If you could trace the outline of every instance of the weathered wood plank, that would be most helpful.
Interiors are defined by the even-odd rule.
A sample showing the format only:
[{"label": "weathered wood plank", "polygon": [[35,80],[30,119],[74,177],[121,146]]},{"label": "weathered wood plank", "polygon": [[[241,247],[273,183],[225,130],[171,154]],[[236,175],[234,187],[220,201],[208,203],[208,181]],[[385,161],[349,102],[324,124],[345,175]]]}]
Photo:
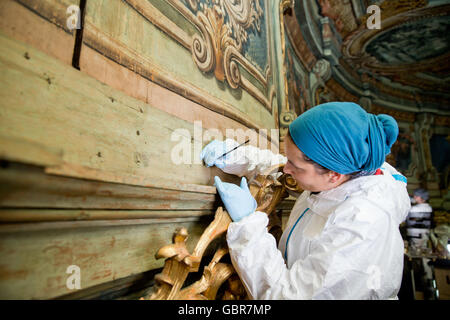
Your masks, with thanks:
[{"label": "weathered wood plank", "polygon": [[152,291],[152,288],[154,284],[154,276],[159,273],[162,269],[155,269],[150,271],[115,280],[84,289],[78,290],[75,292],[60,296],[55,299],[60,300],[79,300],[81,299],[86,300],[90,299],[99,300],[109,300],[113,299],[124,300],[136,300]]},{"label": "weathered wood plank", "polygon": [[12,161],[21,161],[39,165],[43,162],[48,164],[57,165],[63,164],[62,158],[63,154],[61,149],[51,148],[37,142],[32,142],[19,138],[0,136],[0,158]]},{"label": "weathered wood plank", "polygon": [[79,0],[22,0],[18,1],[8,0],[2,0],[0,3],[0,29],[9,36],[16,39],[27,43],[51,56],[56,58],[65,63],[71,66],[75,41],[75,31],[68,30],[66,22],[69,16],[66,12],[67,8],[72,4],[79,5]]},{"label": "weathered wood plank", "polygon": [[[188,218],[212,215],[212,210],[180,210],[176,211],[166,210],[108,210],[64,209],[0,209],[0,223],[36,222],[49,221],[73,221],[112,220],[149,219]],[[140,224],[139,221],[135,224]]]},{"label": "weathered wood plank", "polygon": [[[30,46],[12,39],[0,33],[0,70],[2,74],[0,81],[0,135],[19,141],[24,140],[49,149],[62,149],[62,158],[65,164],[93,169],[99,172],[109,172],[115,175],[143,177],[148,181],[152,181],[153,185],[173,183],[207,185],[212,181],[211,170],[203,166],[198,160],[202,145],[191,144],[190,148],[193,164],[175,164],[172,157],[172,151],[180,142],[171,140],[172,133],[179,128],[189,133],[186,141],[194,141],[193,125],[172,116],[100,83],[86,75],[55,60]],[[53,165],[46,159],[24,155],[25,160],[45,166]],[[97,180],[107,180],[99,175]],[[28,52],[28,58],[24,57],[24,52]]]},{"label": "weathered wood plank", "polygon": [[[189,215],[177,211],[207,211],[202,214],[213,214],[214,205],[217,200],[214,187],[209,187],[206,193],[201,190],[189,191],[142,187],[63,177],[45,174],[43,168],[11,163],[0,169],[0,207],[13,208],[94,209],[114,209],[129,210],[118,215],[92,210],[90,212],[83,210],[67,212],[67,217],[63,217],[64,210],[46,215],[39,215],[34,218],[31,210],[21,214],[14,210],[0,213],[0,221],[23,221],[27,217],[32,221],[47,220],[48,218],[66,220],[70,217],[80,219],[98,217],[116,219],[122,217],[148,217],[153,214],[158,217],[162,214],[151,213],[143,210],[169,211],[184,216]],[[170,212],[164,215],[170,218]],[[131,212],[131,210],[141,210],[138,212]]]},{"label": "weathered wood plank", "polygon": [[70,7],[68,6],[74,5],[79,7],[80,3],[80,0],[38,0],[40,1],[32,0],[14,0],[23,6],[34,12],[48,21],[54,24],[68,33],[72,34],[72,30],[69,29],[67,25],[67,19],[69,15],[66,10]]},{"label": "weathered wood plank", "polygon": [[193,221],[199,221],[199,216],[195,217],[175,218],[164,218],[142,219],[137,218],[124,220],[122,219],[97,220],[75,221],[38,222],[30,223],[4,223],[0,224],[0,233],[12,233],[51,230],[71,230],[79,228],[111,227],[124,226],[144,225],[149,224],[155,225],[158,224],[180,224]]},{"label": "weathered wood plank", "polygon": [[89,287],[149,270],[162,267],[163,261],[155,260],[154,255],[158,248],[169,242],[176,227],[187,227],[191,238],[188,242],[191,251],[195,243],[207,224],[198,220],[185,222],[132,225],[105,226],[101,227],[62,229],[45,229],[39,231],[19,232],[0,232],[0,299],[42,299],[51,298],[74,292],[66,287],[66,280],[71,275],[66,273],[67,267],[71,265],[77,265],[81,271],[81,290]]},{"label": "weathered wood plank", "polygon": [[[201,233],[206,224],[202,215],[209,214],[209,210],[190,211],[184,208],[203,206],[211,206],[216,195],[147,188],[46,175],[42,168],[19,164],[9,163],[0,168],[0,208],[0,237],[0,296],[4,299],[19,298],[49,298],[74,292],[65,287],[65,282],[68,276],[60,265],[56,266],[55,260],[74,258],[71,263],[79,266],[88,277],[82,289],[101,284],[161,266],[163,262],[154,260],[154,253],[170,239],[176,227],[189,225],[194,231],[193,242]],[[135,248],[131,245],[127,247],[121,246],[117,248],[102,247],[97,241],[102,242],[108,229],[113,240],[117,231],[122,238],[148,237],[148,244],[140,257],[142,261],[127,264],[122,258],[142,249],[138,240]],[[78,236],[83,232],[91,235],[86,240],[92,248],[88,253],[84,252],[72,253],[69,258],[57,250],[50,250],[47,255],[46,248],[62,241],[67,244],[64,248],[64,252],[77,252]],[[78,210],[44,209],[50,207],[63,207],[146,208],[161,206],[166,210]],[[89,264],[75,261],[80,256],[91,256]],[[148,234],[135,235],[135,228],[148,228]],[[53,235],[56,231],[64,234],[64,240],[60,240],[61,236]],[[171,206],[179,206],[180,210],[167,210]],[[29,249],[36,241],[41,247]],[[143,261],[153,261],[147,266],[143,265]],[[31,207],[34,209],[17,209],[22,207]],[[32,265],[25,264],[30,260],[34,261]],[[28,242],[24,246],[23,242],[24,237]],[[114,256],[109,257],[112,249]],[[120,231],[127,227],[127,231]],[[54,270],[47,273],[47,269]],[[42,233],[48,236],[43,238]]]},{"label": "weathered wood plank", "polygon": [[157,180],[154,177],[140,176],[133,174],[124,174],[120,172],[109,171],[89,168],[90,167],[64,163],[60,165],[46,167],[45,172],[49,174],[63,175],[78,178],[84,178],[94,180],[110,181],[110,182],[153,188],[157,188],[171,190],[176,190],[194,192],[207,193],[212,194],[216,192],[215,187],[196,184],[185,183],[176,181],[171,181],[169,180],[165,181],[161,179]]},{"label": "weathered wood plank", "polygon": [[[257,128],[254,123],[248,122],[248,117],[242,114],[239,116],[240,120],[234,115],[223,109],[223,103],[216,103],[211,99],[199,92],[191,95],[192,99],[188,99],[181,94],[163,87],[126,67],[109,59],[95,50],[84,44],[81,51],[80,65],[80,69],[87,74],[100,81],[135,98],[147,103],[174,116],[192,123],[196,121],[201,121],[204,130],[215,129],[222,133],[226,133],[226,129],[243,130],[247,130],[250,128]],[[268,150],[271,146],[265,134],[261,133],[260,137],[262,141],[258,141],[259,146],[267,146]],[[278,148],[278,140],[271,136],[270,129],[268,135],[275,150]],[[188,93],[195,89],[186,87],[182,91]],[[143,61],[138,56],[132,61]],[[216,107],[204,107],[213,103]],[[176,82],[177,79],[171,77],[171,81]],[[160,72],[157,76],[163,76]]]}]

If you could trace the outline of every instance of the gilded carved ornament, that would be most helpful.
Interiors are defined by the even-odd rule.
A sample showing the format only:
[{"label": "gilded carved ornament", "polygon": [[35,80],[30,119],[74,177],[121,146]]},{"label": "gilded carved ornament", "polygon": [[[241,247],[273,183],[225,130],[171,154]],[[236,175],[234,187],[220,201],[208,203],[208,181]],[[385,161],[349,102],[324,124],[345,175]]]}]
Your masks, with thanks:
[{"label": "gilded carved ornament", "polygon": [[[198,272],[204,254],[210,243],[219,238],[224,236],[232,219],[223,208],[219,207],[216,211],[214,219],[205,230],[196,245],[192,253],[187,250],[186,243],[189,235],[185,228],[177,229],[173,238],[173,243],[160,248],[155,255],[156,259],[166,258],[162,272],[155,276],[156,285],[153,292],[140,300],[213,300],[219,298],[226,300],[237,300],[249,298],[239,277],[231,263],[223,262],[223,259],[229,253],[226,244],[222,244],[215,252],[208,265],[204,267],[201,279],[188,286],[183,286],[189,274]],[[257,211],[265,212],[269,217],[268,231],[274,236],[277,242],[281,236],[281,220],[274,212],[276,205],[290,194],[297,197],[301,191],[297,186],[295,181],[290,175],[282,174],[283,165],[277,165],[270,168],[264,173],[255,177],[249,181],[249,190],[257,202]],[[222,294],[218,297],[219,288]]]}]

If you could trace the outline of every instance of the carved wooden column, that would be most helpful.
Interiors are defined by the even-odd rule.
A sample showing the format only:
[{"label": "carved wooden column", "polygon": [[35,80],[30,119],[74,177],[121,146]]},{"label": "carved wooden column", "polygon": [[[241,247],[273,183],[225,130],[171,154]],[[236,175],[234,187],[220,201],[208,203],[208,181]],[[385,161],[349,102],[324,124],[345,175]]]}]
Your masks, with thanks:
[{"label": "carved wooden column", "polygon": [[422,168],[421,173],[421,178],[423,187],[427,188],[430,193],[430,196],[439,196],[439,191],[438,174],[435,168],[433,167],[429,142],[432,135],[432,126],[434,119],[434,115],[427,113],[417,114],[417,121],[415,124],[415,128],[416,134],[418,138],[419,144],[418,146],[419,152],[420,167]]}]

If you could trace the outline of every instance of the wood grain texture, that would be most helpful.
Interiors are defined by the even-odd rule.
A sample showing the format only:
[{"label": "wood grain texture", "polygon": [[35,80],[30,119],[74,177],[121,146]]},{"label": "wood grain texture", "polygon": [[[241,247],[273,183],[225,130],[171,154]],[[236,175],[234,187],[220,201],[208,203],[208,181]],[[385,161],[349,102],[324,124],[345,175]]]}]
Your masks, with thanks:
[{"label": "wood grain texture", "polygon": [[[177,28],[170,29],[171,22],[166,18],[155,8],[146,1],[132,1],[134,8],[125,2],[116,1],[112,3],[103,1],[87,2],[84,36],[84,44],[119,64],[155,83],[203,106],[208,109],[224,115],[252,129],[269,128],[275,127],[275,122],[272,115],[261,104],[265,104],[267,108],[271,108],[271,102],[261,94],[249,94],[244,90],[230,90],[224,83],[215,81],[198,70],[192,60],[192,55],[185,47],[188,40],[186,34]],[[167,24],[166,29],[174,30],[177,35],[178,42],[157,28],[163,24]],[[117,20],[117,15],[123,16],[123,19]],[[254,89],[247,80],[248,88]],[[126,81],[120,85],[127,86]],[[103,77],[102,73],[95,78]],[[114,82],[121,82],[120,78]],[[138,13],[135,9],[143,11]],[[258,102],[259,98],[263,103]]]},{"label": "wood grain texture", "polygon": [[65,221],[158,218],[167,218],[212,215],[215,203],[219,197],[214,193],[203,193],[199,190],[193,191],[171,190],[156,188],[139,187],[135,186],[47,175],[42,168],[17,164],[10,164],[6,167],[0,168],[0,222]]},{"label": "wood grain texture", "polygon": [[[167,88],[152,81],[145,77],[150,75],[145,73],[137,73],[124,66],[109,59],[97,51],[84,44],[81,53],[81,70],[92,77],[112,87],[125,93],[130,96],[145,102],[174,116],[192,123],[200,120],[205,131],[210,129],[217,130],[224,135],[227,129],[241,129],[245,131],[249,128],[257,129],[258,125],[249,121],[249,120],[244,114],[231,114],[226,110],[232,110],[231,108],[223,109],[226,104],[220,103],[215,103],[214,100],[195,91],[196,89],[192,87],[181,88],[187,98],[170,86]],[[277,149],[278,145],[278,139],[272,137],[269,130],[267,135],[261,130],[261,138],[264,140],[258,143],[263,146],[267,146],[270,150],[270,145],[269,140]],[[192,95],[188,93],[193,89]],[[157,76],[163,76],[159,72]],[[177,81],[175,78],[170,81]]]},{"label": "wood grain texture", "polygon": [[[161,267],[162,263],[154,259],[153,252],[170,240],[174,224],[186,226],[194,240],[204,227],[201,211],[209,210],[215,196],[215,188],[207,185],[212,171],[200,165],[173,165],[169,154],[173,145],[169,138],[176,127],[192,132],[192,125],[151,107],[103,84],[26,44],[0,33],[0,69],[2,73],[0,89],[0,135],[2,139],[1,158],[42,166],[59,173],[98,180],[90,181],[48,176],[43,169],[28,171],[22,168],[14,173],[2,170],[1,200],[3,223],[0,227],[0,299],[35,299],[51,298],[72,292],[66,287],[66,268],[72,264],[81,267],[81,280],[83,289],[134,274]],[[186,211],[178,217],[169,214],[180,209]],[[110,179],[116,183],[99,183]],[[155,209],[154,215],[147,213]]]},{"label": "wood grain texture", "polygon": [[[80,0],[2,0],[0,4],[0,117],[0,158],[39,166],[39,168],[15,165],[0,169],[0,299],[45,299],[75,293],[66,287],[67,267],[75,264],[81,268],[81,286],[84,290],[162,267],[164,261],[156,261],[154,254],[158,248],[170,242],[175,227],[185,227],[190,236],[188,247],[189,253],[211,219],[218,200],[212,177],[217,174],[225,181],[238,180],[213,169],[204,167],[198,158],[204,143],[195,136],[194,121],[200,119],[207,128],[259,129],[273,126],[273,120],[266,110],[260,111],[253,98],[245,93],[230,93],[218,84],[219,98],[194,85],[185,83],[171,70],[150,63],[141,50],[152,34],[140,29],[143,19],[128,9],[125,1],[102,1],[89,8],[112,7],[89,17],[81,59],[81,72],[71,67],[75,34],[66,28],[67,8],[70,4],[78,4]],[[193,164],[173,163],[172,150],[180,142],[170,139],[176,129],[183,129],[187,140],[193,143],[190,149]],[[145,48],[157,55],[172,45],[172,40],[163,35],[161,46]],[[177,32],[179,39],[185,48],[190,40],[187,34]],[[171,25],[167,17],[160,16],[151,23]],[[153,17],[159,13],[148,4],[145,11]],[[215,296],[217,287],[209,293]],[[126,19],[130,24],[124,29]],[[204,76],[197,72],[197,79]],[[269,101],[276,95],[271,93]]]},{"label": "wood grain texture", "polygon": [[[207,185],[211,179],[211,170],[203,166],[199,159],[202,144],[196,146],[193,137],[193,125],[172,116],[100,83],[86,75],[55,60],[30,46],[7,37],[2,33],[0,37],[0,64],[2,75],[0,89],[0,135],[11,140],[10,145],[14,145],[14,141],[25,141],[30,144],[50,150],[61,150],[63,165],[59,173],[64,175],[64,169],[83,168],[95,170],[97,180],[105,180],[119,176],[126,177],[135,177],[152,182],[153,186],[160,184],[167,185],[167,181],[182,184]],[[173,148],[181,142],[170,139],[175,129],[182,129],[189,134],[184,138],[193,143],[190,146],[192,164],[175,164],[172,157]],[[25,154],[21,160],[44,166],[53,166],[54,162],[36,152],[31,155]],[[2,150],[3,155],[8,155],[10,150]],[[139,179],[132,179],[134,184],[140,184]],[[28,59],[24,57],[24,52],[28,52]]]},{"label": "wood grain texture", "polygon": [[187,228],[193,239],[197,239],[206,225],[200,221],[189,221],[185,222],[168,220],[161,223],[152,223],[136,225],[114,225],[110,223],[103,226],[98,225],[90,228],[85,228],[75,224],[70,229],[64,228],[50,228],[25,232],[17,232],[13,229],[8,232],[0,232],[0,299],[47,299],[74,292],[66,287],[66,281],[69,276],[66,272],[68,266],[77,265],[81,271],[81,290],[92,286],[149,270],[162,267],[163,261],[155,261],[154,254],[159,247],[171,241],[174,223]]},{"label": "wood grain texture", "polygon": [[66,20],[69,15],[65,13],[68,6],[72,4],[78,5],[80,0],[39,0],[41,1],[27,0],[14,1],[12,0],[2,0],[0,3],[0,29],[6,34],[11,37],[29,44],[47,54],[58,59],[66,64],[71,66],[74,46],[74,36],[75,32],[67,29]]},{"label": "wood grain texture", "polygon": [[[0,92],[0,134],[2,141],[1,158],[35,164],[47,168],[36,170],[20,168],[14,172],[1,170],[1,215],[3,222],[0,228],[0,285],[1,299],[34,299],[51,298],[70,293],[65,284],[67,266],[74,264],[82,269],[82,289],[163,266],[152,257],[156,249],[169,242],[175,224],[186,227],[194,241],[205,227],[201,216],[210,210],[216,195],[215,188],[209,185],[213,171],[200,165],[175,165],[170,162],[171,134],[177,127],[192,132],[193,128],[191,124],[129,97],[50,57],[29,45],[10,38],[2,33],[0,37],[0,69],[2,73]],[[50,176],[48,172],[80,178],[76,179]],[[155,157],[145,157],[147,152]]]},{"label": "wood grain texture", "polygon": [[76,292],[67,288],[65,282],[69,275],[64,272],[69,265],[80,266],[82,283],[81,292],[91,293],[98,289],[88,289],[112,281],[161,267],[163,263],[155,260],[154,253],[161,245],[169,242],[175,225],[185,227],[190,230],[191,239],[196,240],[211,217],[215,194],[158,189],[47,175],[42,168],[20,164],[8,163],[0,168],[0,298],[5,299],[41,299],[52,298]]}]

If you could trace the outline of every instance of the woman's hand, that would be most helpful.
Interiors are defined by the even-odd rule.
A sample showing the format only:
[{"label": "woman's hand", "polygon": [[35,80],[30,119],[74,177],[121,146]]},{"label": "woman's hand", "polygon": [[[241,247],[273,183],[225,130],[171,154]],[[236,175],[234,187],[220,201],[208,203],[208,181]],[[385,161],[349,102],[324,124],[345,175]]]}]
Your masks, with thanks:
[{"label": "woman's hand", "polygon": [[239,145],[237,142],[231,139],[228,139],[224,141],[215,140],[211,141],[208,145],[204,147],[201,153],[200,157],[205,163],[208,167],[215,166],[221,169],[225,168],[225,165],[230,163],[224,161],[229,160],[228,155],[221,157],[222,155],[231,150],[235,147]]},{"label": "woman's hand", "polygon": [[215,176],[215,185],[227,211],[234,222],[239,221],[246,216],[254,212],[257,206],[256,201],[251,194],[248,188],[246,177],[242,177],[240,187],[234,184],[222,182],[218,176]]}]

